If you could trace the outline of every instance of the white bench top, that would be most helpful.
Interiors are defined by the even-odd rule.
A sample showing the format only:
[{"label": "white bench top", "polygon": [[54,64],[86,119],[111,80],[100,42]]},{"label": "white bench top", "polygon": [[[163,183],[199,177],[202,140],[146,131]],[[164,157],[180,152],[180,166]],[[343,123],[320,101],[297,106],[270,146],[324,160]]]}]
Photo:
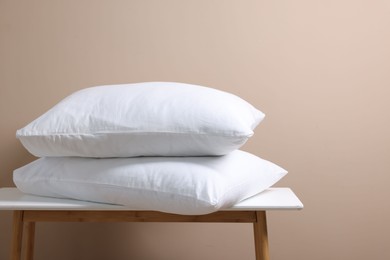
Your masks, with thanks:
[{"label": "white bench top", "polygon": [[[106,204],[75,200],[67,199],[61,199],[29,195],[21,192],[16,188],[0,188],[0,210],[92,210],[113,211],[117,210],[121,211],[130,210],[141,210],[119,205]],[[270,188],[250,198],[240,202],[231,208],[227,209],[223,209],[223,211],[238,211],[247,210],[251,211],[262,210],[295,210],[303,208],[303,204],[297,197],[290,188]]]}]

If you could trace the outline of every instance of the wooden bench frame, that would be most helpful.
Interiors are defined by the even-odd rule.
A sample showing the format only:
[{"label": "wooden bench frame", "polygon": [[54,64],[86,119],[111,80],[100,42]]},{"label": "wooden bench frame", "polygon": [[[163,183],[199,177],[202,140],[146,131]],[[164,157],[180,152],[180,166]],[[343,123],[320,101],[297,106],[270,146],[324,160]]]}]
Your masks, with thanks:
[{"label": "wooden bench frame", "polygon": [[231,208],[204,215],[182,215],[166,213],[154,211],[134,210],[118,205],[101,204],[82,201],[68,200],[41,197],[24,194],[19,191],[15,188],[0,188],[0,210],[13,210],[13,232],[11,254],[11,260],[21,260],[23,255],[25,260],[33,260],[34,252],[35,222],[40,222],[177,222],[181,223],[185,222],[198,223],[253,223],[255,252],[256,260],[269,260],[268,237],[267,228],[266,211],[271,210],[302,209],[303,205],[293,192],[288,188],[271,188],[251,198],[237,204]]},{"label": "wooden bench frame", "polygon": [[34,245],[35,223],[38,222],[182,222],[225,223],[253,223],[256,260],[269,260],[268,240],[266,218],[266,211],[221,211],[206,215],[179,215],[150,211],[58,211],[24,210],[14,211],[13,224],[13,234],[11,256],[11,260],[21,260],[22,254],[22,244],[24,241],[24,259],[29,260],[33,260],[34,250]]}]

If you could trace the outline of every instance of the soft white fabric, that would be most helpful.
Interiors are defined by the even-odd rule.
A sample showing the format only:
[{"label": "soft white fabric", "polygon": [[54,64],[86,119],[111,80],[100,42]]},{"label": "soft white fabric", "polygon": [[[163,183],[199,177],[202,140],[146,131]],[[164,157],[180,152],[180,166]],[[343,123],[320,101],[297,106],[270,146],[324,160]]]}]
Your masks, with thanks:
[{"label": "soft white fabric", "polygon": [[188,156],[221,155],[226,154],[242,146],[253,133],[254,129],[264,117],[264,114],[242,99],[232,94],[210,88],[180,83],[160,82],[148,82],[144,83],[100,86],[81,90],[74,93],[59,103],[50,110],[23,128],[17,131],[17,136],[28,151],[37,157],[50,156],[113,157],[156,156]]},{"label": "soft white fabric", "polygon": [[23,192],[37,195],[99,202],[126,205],[135,209],[146,210],[153,210],[181,214],[205,214],[224,208],[230,207],[240,201],[256,194],[271,186],[284,176],[287,172],[277,165],[246,152],[236,150],[227,155],[215,157],[150,157],[128,158],[108,158],[104,159],[67,157],[51,157],[41,158],[29,164],[14,171],[14,181],[17,187]]}]

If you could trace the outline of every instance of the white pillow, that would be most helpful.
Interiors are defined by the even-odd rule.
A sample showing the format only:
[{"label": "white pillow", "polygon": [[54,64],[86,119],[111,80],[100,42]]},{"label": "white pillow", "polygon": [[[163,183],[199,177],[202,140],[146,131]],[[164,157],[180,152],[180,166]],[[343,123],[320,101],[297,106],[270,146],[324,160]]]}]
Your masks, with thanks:
[{"label": "white pillow", "polygon": [[210,88],[180,83],[158,82],[149,82],[134,84],[111,85],[88,88],[78,91],[66,98],[47,112],[23,128],[17,131],[17,136],[28,151],[37,157],[52,156],[112,157],[157,156],[188,156],[221,155],[226,154],[242,146],[253,134],[253,130],[264,117],[264,114],[242,99],[232,94]]},{"label": "white pillow", "polygon": [[23,192],[43,196],[74,199],[106,203],[126,205],[134,209],[145,210],[153,210],[181,214],[204,214],[214,212],[221,208],[228,208],[240,201],[256,194],[268,188],[284,176],[287,172],[277,165],[246,152],[237,150],[227,155],[216,157],[153,157],[97,159],[93,158],[61,157],[51,157],[41,158],[29,164],[14,171],[14,181],[17,187]]}]

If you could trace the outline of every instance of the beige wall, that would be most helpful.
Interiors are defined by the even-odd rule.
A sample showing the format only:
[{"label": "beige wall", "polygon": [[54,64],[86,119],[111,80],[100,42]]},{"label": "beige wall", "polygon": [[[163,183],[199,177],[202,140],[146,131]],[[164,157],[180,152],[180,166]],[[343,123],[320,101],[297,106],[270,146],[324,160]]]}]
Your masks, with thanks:
[{"label": "beige wall", "polygon": [[[301,212],[273,212],[269,214],[270,252],[273,260],[345,260],[390,259],[389,237],[390,231],[390,176],[390,3],[385,0],[342,0],[204,1],[200,0],[78,1],[28,1],[0,0],[0,186],[12,186],[12,170],[34,159],[26,152],[15,138],[15,132],[73,91],[93,85],[147,81],[178,81],[206,85],[234,93],[249,101],[267,114],[266,120],[257,128],[255,136],[248,142],[244,149],[282,165],[291,172],[277,185],[292,187],[306,205]],[[36,254],[38,260],[101,259],[171,260],[212,259],[254,259],[251,226],[246,224],[231,225],[189,224],[38,224]],[[6,259],[9,251],[11,212],[0,212],[0,259]]]}]

